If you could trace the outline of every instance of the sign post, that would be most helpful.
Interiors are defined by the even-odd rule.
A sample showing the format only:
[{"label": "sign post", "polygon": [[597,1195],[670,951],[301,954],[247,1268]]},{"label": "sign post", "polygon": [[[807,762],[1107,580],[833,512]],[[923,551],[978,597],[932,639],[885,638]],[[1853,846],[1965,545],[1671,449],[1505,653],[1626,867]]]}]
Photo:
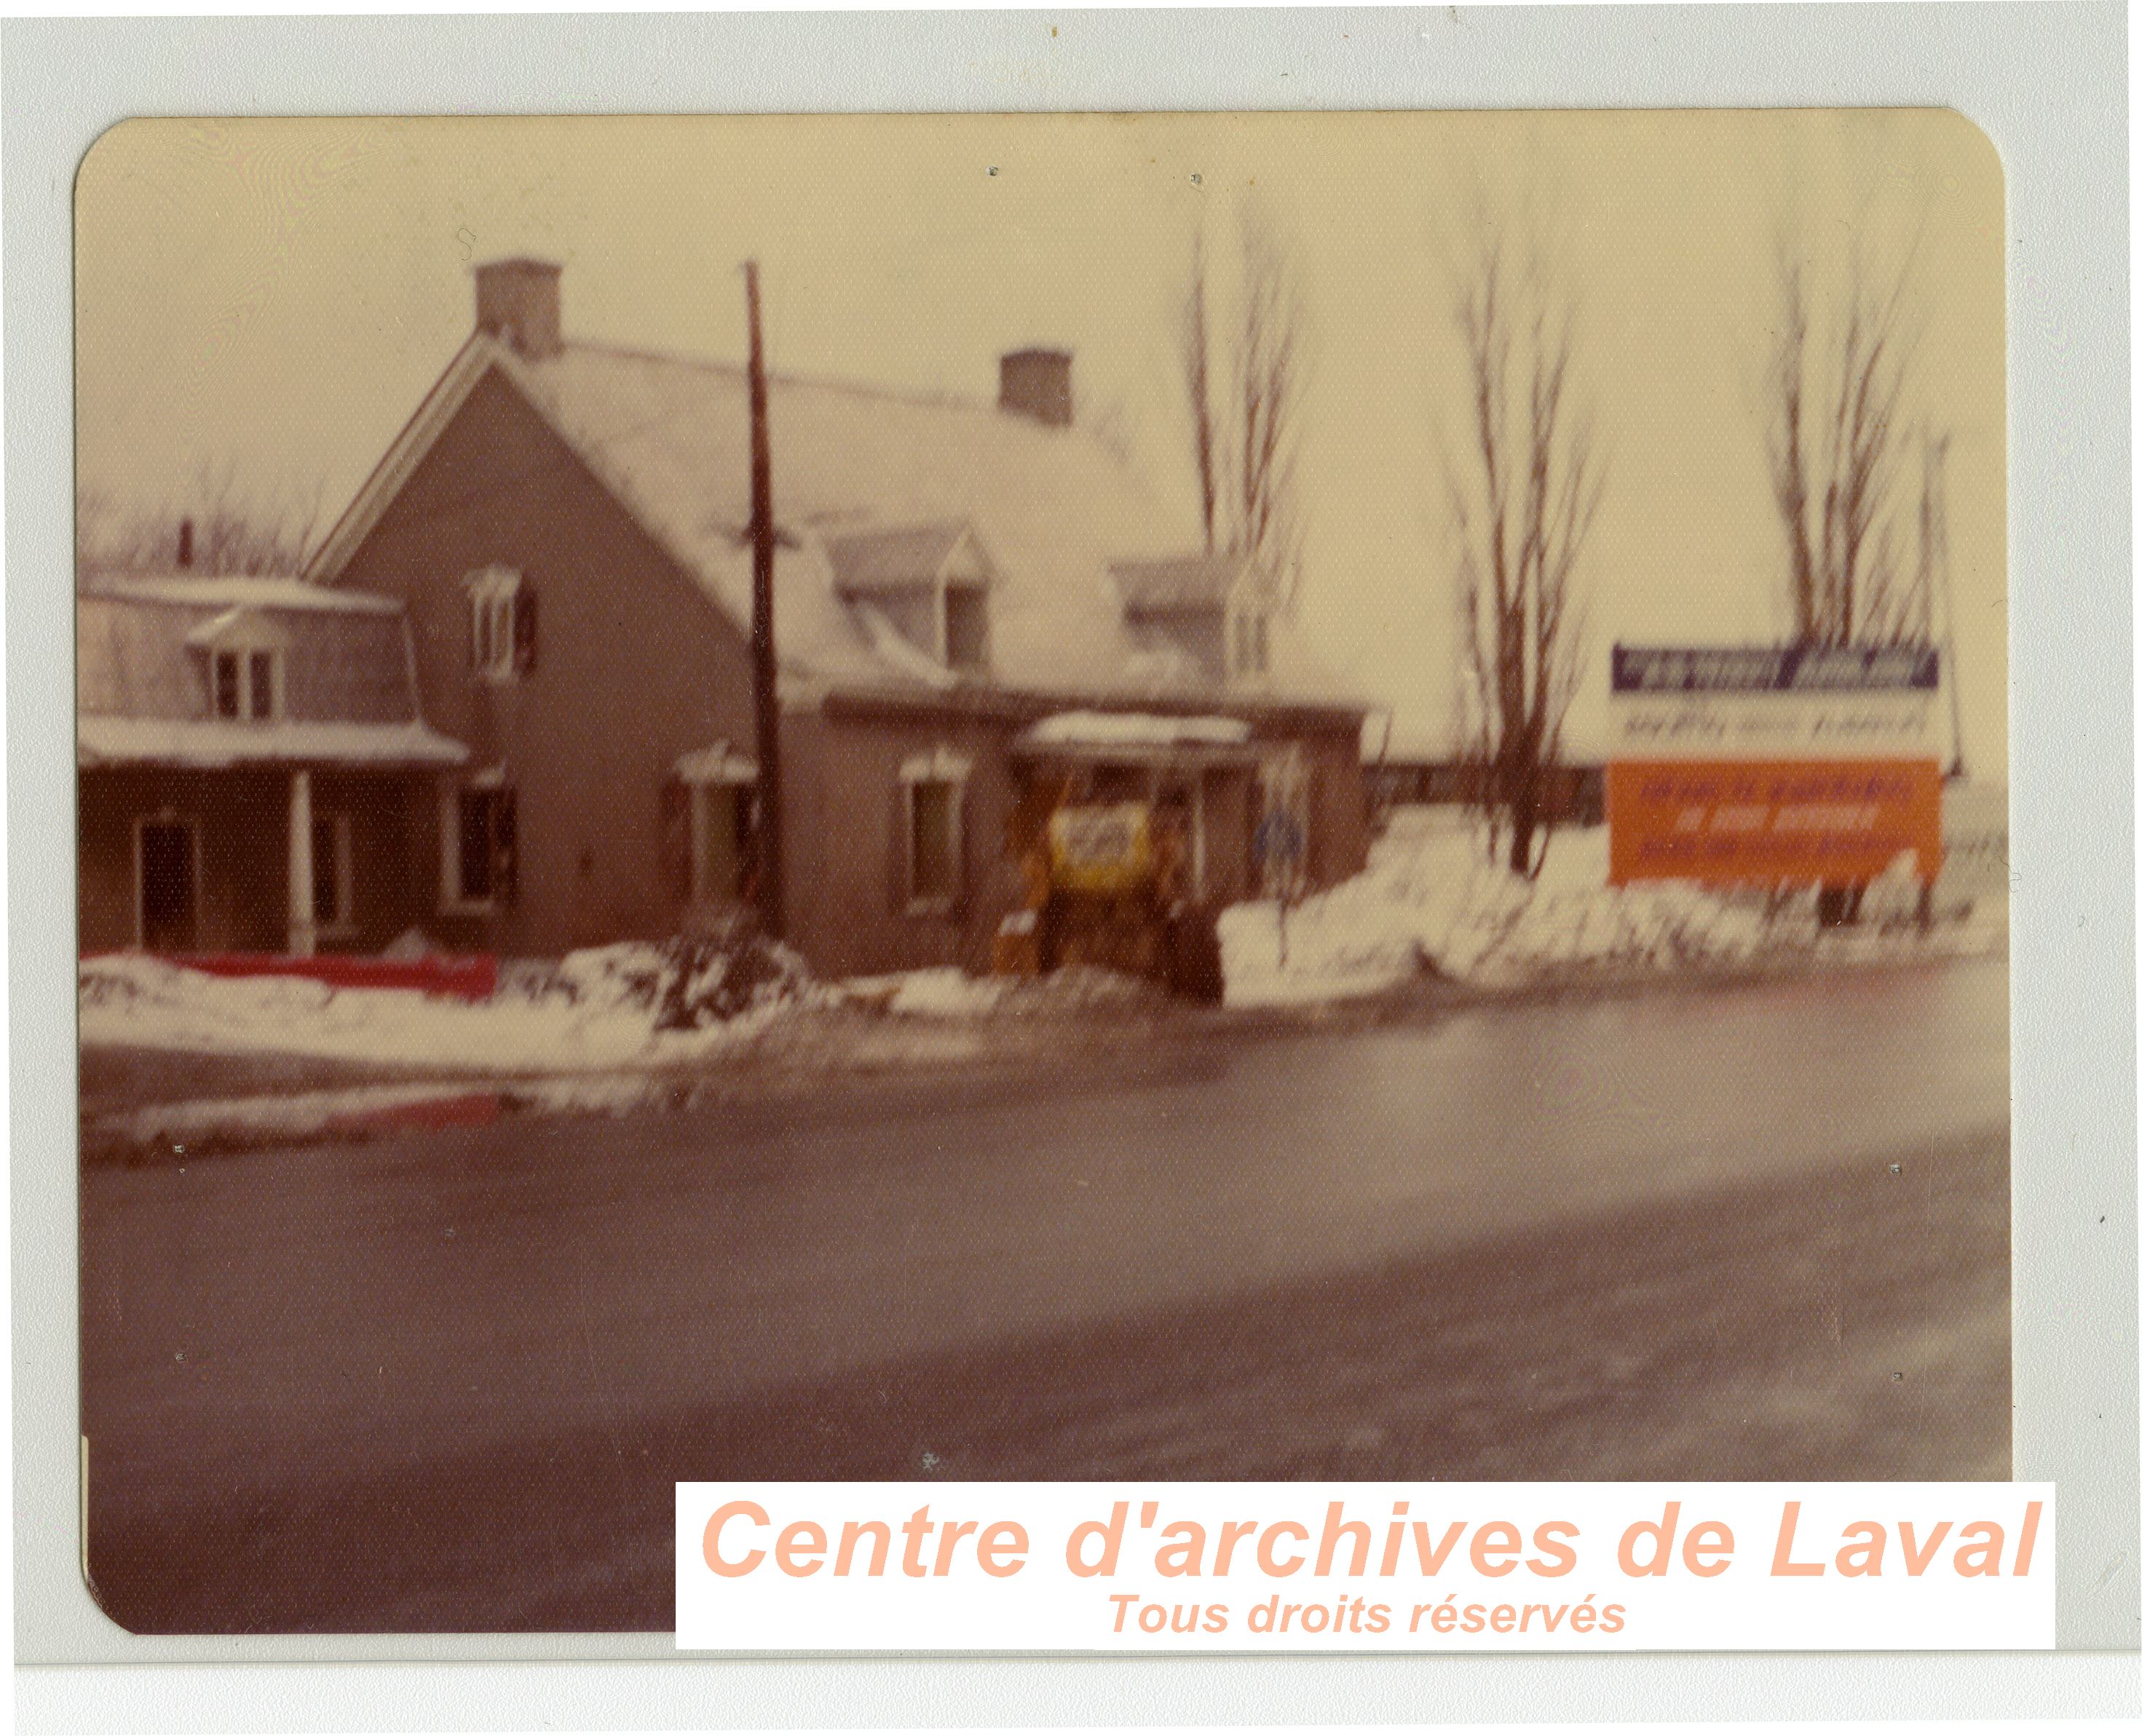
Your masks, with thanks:
[{"label": "sign post", "polygon": [[1305,852],[1305,840],[1300,820],[1287,808],[1276,808],[1264,815],[1253,833],[1252,849],[1261,873],[1277,878],[1276,904],[1278,932],[1277,963],[1283,967],[1286,961],[1286,913],[1296,888],[1298,870]]}]

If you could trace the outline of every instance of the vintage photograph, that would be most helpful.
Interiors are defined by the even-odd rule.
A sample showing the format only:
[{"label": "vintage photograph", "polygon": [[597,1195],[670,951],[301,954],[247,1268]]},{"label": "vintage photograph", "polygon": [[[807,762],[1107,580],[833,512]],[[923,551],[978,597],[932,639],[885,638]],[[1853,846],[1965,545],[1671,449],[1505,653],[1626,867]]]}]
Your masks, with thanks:
[{"label": "vintage photograph", "polygon": [[82,1560],[99,1605],[133,1633],[664,1632],[674,1627],[672,1526],[679,1480],[2006,1480],[2011,1464],[2007,532],[2002,165],[1984,134],[1945,110],[128,121],[97,141],[74,190]]}]

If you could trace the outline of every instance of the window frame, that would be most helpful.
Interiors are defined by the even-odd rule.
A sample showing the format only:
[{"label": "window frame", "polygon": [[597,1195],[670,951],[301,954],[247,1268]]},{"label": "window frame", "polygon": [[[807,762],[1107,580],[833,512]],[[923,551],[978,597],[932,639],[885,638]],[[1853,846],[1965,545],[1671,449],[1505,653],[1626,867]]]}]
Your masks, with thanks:
[{"label": "window frame", "polygon": [[[733,801],[756,800],[759,777],[754,760],[733,752],[725,740],[680,757],[672,769],[672,777],[686,792],[688,801],[688,905],[728,909],[749,903],[742,884],[729,893],[716,895],[708,885],[706,852],[713,811],[709,792],[718,792]],[[738,866],[740,879],[745,864],[740,856]]]},{"label": "window frame", "polygon": [[[959,910],[967,893],[965,814],[966,787],[972,772],[972,762],[939,743],[927,752],[913,756],[901,766],[900,882],[904,897],[904,914],[910,917],[950,917]],[[921,788],[941,787],[946,790],[946,855],[952,883],[945,893],[924,893],[917,885],[919,835],[916,827],[916,798]]]},{"label": "window frame", "polygon": [[[985,581],[975,579],[954,578],[941,579],[937,587],[937,617],[940,661],[947,670],[957,674],[986,676],[991,668],[989,596],[990,589]],[[972,606],[978,618],[979,629],[975,637],[975,657],[970,661],[955,659],[952,629],[952,608],[955,592]]]},{"label": "window frame", "polygon": [[532,658],[524,658],[521,615],[524,595],[533,596],[523,572],[515,568],[496,565],[466,574],[463,581],[469,607],[469,672],[473,679],[494,685],[516,682],[531,672]]},{"label": "window frame", "polygon": [[[743,880],[748,865],[744,853],[750,822],[744,806],[756,797],[756,779],[719,778],[686,781],[690,802],[690,874],[692,904],[719,909],[738,907],[749,902]],[[737,885],[726,890],[718,890],[709,885],[708,849],[718,821],[716,795],[730,805],[729,824],[737,830]]]},{"label": "window frame", "polygon": [[[500,767],[461,779],[442,779],[440,785],[441,914],[447,915],[491,915],[508,908],[517,897],[517,861],[507,877],[511,883],[502,895],[499,889],[498,814],[501,805],[514,809],[514,854],[519,850],[516,792],[506,781]],[[472,896],[466,891],[462,841],[462,804],[466,798],[480,796],[491,797],[495,806],[486,831],[491,887],[482,896]]]},{"label": "window frame", "polygon": [[[209,710],[212,721],[249,725],[265,724],[282,720],[284,713],[284,655],[279,646],[241,639],[221,640],[206,646]],[[226,712],[223,708],[223,674],[227,659],[231,675],[231,694],[234,709]],[[264,661],[268,676],[265,710],[259,709],[262,693],[256,677]]]},{"label": "window frame", "polygon": [[1270,674],[1270,612],[1265,609],[1238,604],[1229,610],[1227,640],[1228,676],[1231,680],[1258,680]]},{"label": "window frame", "polygon": [[[355,881],[353,824],[352,816],[345,811],[315,811],[313,816],[314,877],[313,927],[316,935],[323,938],[348,938],[358,930],[354,905]],[[322,917],[318,905],[319,849],[318,831],[323,824],[328,826],[335,907],[330,916]]]}]

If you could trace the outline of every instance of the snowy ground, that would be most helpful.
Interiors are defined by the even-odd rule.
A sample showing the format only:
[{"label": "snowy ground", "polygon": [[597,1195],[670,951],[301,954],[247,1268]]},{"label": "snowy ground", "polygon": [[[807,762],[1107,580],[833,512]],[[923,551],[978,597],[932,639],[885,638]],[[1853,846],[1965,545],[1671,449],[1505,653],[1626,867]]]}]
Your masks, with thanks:
[{"label": "snowy ground", "polygon": [[[626,944],[577,953],[555,964],[508,964],[492,1000],[476,1006],[399,991],[338,989],[300,979],[220,979],[141,956],[101,956],[80,965],[80,1031],[84,1045],[225,1055],[280,1055],[481,1079],[550,1079],[552,1094],[584,1094],[596,1076],[669,1073],[765,1044],[826,1048],[865,1066],[951,1058],[961,1033],[1009,1032],[1021,1020],[1038,1042],[1049,1018],[1153,1010],[1158,990],[1102,971],[1069,969],[1039,983],[971,978],[949,968],[821,985],[779,948]],[[1477,831],[1447,810],[1405,810],[1396,816],[1362,875],[1287,913],[1283,959],[1278,912],[1270,903],[1238,906],[1221,920],[1229,1006],[1310,1004],[1375,993],[1428,972],[1489,989],[1714,968],[1809,965],[1995,951],[2005,940],[2005,900],[1947,914],[1925,933],[1914,922],[1915,888],[1905,880],[1873,889],[1860,926],[1841,933],[1818,930],[1810,894],[1776,903],[1762,894],[1715,893],[1678,885],[1607,888],[1603,829],[1557,833],[1539,880],[1530,883],[1488,864]]]},{"label": "snowy ground", "polygon": [[1285,1005],[1375,993],[1426,970],[1486,988],[1511,989],[1578,979],[1670,973],[1694,968],[1829,964],[1982,953],[2005,941],[2005,901],[1943,910],[1928,931],[1917,925],[1917,885],[1903,875],[1870,889],[1856,928],[1825,933],[1817,926],[1812,891],[1785,896],[1661,882],[1617,889],[1606,885],[1606,832],[1603,826],[1557,832],[1537,880],[1529,881],[1489,862],[1482,831],[1454,809],[1399,809],[1360,875],[1286,912],[1284,920],[1271,902],[1235,906],[1221,919],[1228,1006]]},{"label": "snowy ground", "polygon": [[684,970],[654,947],[624,945],[575,954],[555,966],[507,968],[491,1000],[474,1005],[407,991],[335,989],[303,979],[217,979],[141,956],[106,955],[80,964],[80,1038],[85,1045],[105,1043],[220,1053],[261,1052],[489,1074],[573,1072],[693,1063],[737,1046],[822,991],[807,983],[798,964],[722,995],[729,962],[716,959]]},{"label": "snowy ground", "polygon": [[[792,1036],[799,1043],[837,1027],[861,1065],[947,1058],[945,1027],[1152,1007],[1161,998],[1153,986],[1093,969],[1067,969],[1041,983],[971,978],[952,968],[817,984],[792,954],[759,947],[741,957],[717,949],[625,944],[575,953],[556,964],[507,964],[491,1000],[476,1005],[402,991],[339,989],[297,978],[221,979],[137,955],[106,955],[81,961],[79,980],[80,1036],[82,1044],[231,1056],[270,1054],[481,1078],[546,1079],[551,1096],[585,1092],[567,1081],[599,1074],[667,1073]],[[335,1103],[353,1109],[390,1100],[372,1091]],[[858,1040],[856,1014],[870,1034]]]}]

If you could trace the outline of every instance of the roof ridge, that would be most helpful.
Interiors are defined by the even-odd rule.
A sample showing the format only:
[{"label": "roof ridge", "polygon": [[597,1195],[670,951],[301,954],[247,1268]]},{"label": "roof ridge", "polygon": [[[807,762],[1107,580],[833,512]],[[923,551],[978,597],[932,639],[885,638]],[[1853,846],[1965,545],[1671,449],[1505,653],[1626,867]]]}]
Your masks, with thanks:
[{"label": "roof ridge", "polygon": [[811,525],[821,542],[932,533],[965,533],[971,528],[971,519],[963,515],[956,517],[938,516],[911,520],[870,520],[843,525],[834,521]]},{"label": "roof ridge", "polygon": [[[815,387],[855,396],[991,415],[1006,414],[994,402],[968,394],[919,387],[902,387],[839,375],[808,373],[776,368],[767,372],[769,384]],[[742,380],[747,376],[744,364],[614,341],[568,338],[561,344],[565,352],[581,350],[693,369]]]}]

